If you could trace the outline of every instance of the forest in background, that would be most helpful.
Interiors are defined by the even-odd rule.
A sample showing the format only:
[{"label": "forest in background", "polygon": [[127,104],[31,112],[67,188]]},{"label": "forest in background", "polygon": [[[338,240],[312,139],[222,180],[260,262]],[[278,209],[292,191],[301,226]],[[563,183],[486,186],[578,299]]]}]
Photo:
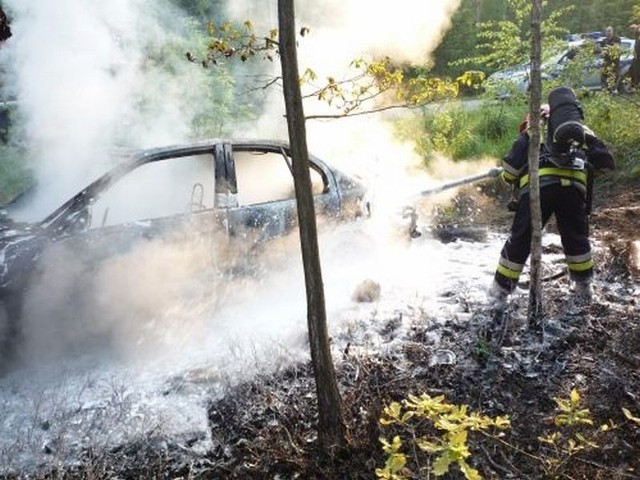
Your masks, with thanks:
[{"label": "forest in background", "polygon": [[[445,34],[441,43],[433,54],[431,74],[455,78],[468,70],[480,70],[490,73],[483,65],[452,65],[452,62],[468,56],[478,44],[477,35],[479,25],[486,22],[514,21],[515,11],[518,6],[518,0],[462,0],[452,19],[451,27]],[[601,0],[583,0],[578,7],[573,0],[550,0],[545,3],[543,13],[546,19],[553,12],[569,9],[558,20],[558,27],[569,33],[582,33],[594,31],[603,31],[606,26],[611,25],[620,36],[629,36],[629,25],[640,22],[640,10],[635,0],[612,0],[604,6]],[[224,0],[170,0],[177,6],[204,24],[209,20],[218,21],[224,18]],[[528,24],[522,30],[522,39],[528,35]]]},{"label": "forest in background", "polygon": [[[476,49],[478,25],[485,22],[513,21],[515,12],[511,6],[515,0],[461,0],[461,4],[452,18],[452,25],[434,54],[434,64],[432,73],[455,78],[466,70],[476,69],[490,73],[483,65],[450,65],[455,61],[467,56]],[[558,26],[566,30],[566,33],[584,33],[594,31],[603,31],[606,26],[611,25],[620,36],[630,36],[629,25],[638,22],[637,2],[630,0],[612,0],[605,5],[599,0],[584,0],[577,6],[572,0],[551,0],[546,2],[543,14],[546,19],[553,12],[566,8],[570,10],[558,18]],[[526,22],[521,33],[524,39],[528,34],[528,25]]]}]

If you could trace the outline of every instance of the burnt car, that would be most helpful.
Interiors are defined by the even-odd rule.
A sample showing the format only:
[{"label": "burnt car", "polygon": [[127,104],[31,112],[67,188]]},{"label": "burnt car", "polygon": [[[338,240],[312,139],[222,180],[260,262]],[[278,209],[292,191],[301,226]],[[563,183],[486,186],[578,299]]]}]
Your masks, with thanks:
[{"label": "burnt car", "polygon": [[[43,270],[43,263],[59,256],[62,249],[89,274],[96,263],[111,256],[122,254],[155,241],[179,244],[182,240],[199,241],[213,249],[217,246],[241,245],[245,253],[268,240],[291,231],[297,224],[291,153],[287,144],[269,141],[237,141],[211,140],[192,144],[142,150],[128,155],[127,159],[83,189],[42,220],[34,223],[21,223],[5,217],[0,224],[0,298],[7,336],[15,335],[25,294]],[[367,214],[366,189],[359,179],[342,173],[316,157],[310,156],[310,173],[317,216],[332,221],[348,220]]]}]

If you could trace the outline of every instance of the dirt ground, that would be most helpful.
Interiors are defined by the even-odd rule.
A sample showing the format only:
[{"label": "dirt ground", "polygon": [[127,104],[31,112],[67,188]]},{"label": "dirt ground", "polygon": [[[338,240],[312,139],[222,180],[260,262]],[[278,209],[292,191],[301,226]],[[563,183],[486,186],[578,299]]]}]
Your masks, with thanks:
[{"label": "dirt ground", "polygon": [[[546,288],[544,326],[542,334],[526,327],[527,295],[513,299],[505,315],[497,315],[484,304],[471,302],[452,291],[451,301],[464,302],[471,319],[463,322],[450,321],[439,327],[437,344],[426,321],[401,334],[397,318],[390,318],[383,328],[387,339],[398,337],[397,347],[374,356],[364,356],[348,346],[336,365],[348,434],[348,447],[327,459],[317,450],[315,388],[310,365],[299,365],[273,376],[257,378],[239,386],[208,408],[213,448],[202,455],[189,451],[188,446],[162,441],[157,444],[133,445],[110,452],[87,452],[88,463],[64,474],[65,478],[333,479],[376,479],[375,470],[386,463],[379,437],[401,436],[407,460],[404,478],[433,478],[434,457],[418,450],[410,438],[440,434],[426,421],[416,423],[412,433],[379,424],[384,406],[413,394],[445,395],[446,401],[492,417],[507,415],[512,426],[501,435],[469,431],[467,462],[486,479],[617,479],[640,478],[640,424],[626,417],[623,409],[640,418],[640,307],[638,295],[637,245],[640,238],[640,196],[636,184],[601,193],[592,218],[593,238],[598,260],[595,301],[584,307],[571,302],[566,277],[554,280],[557,288]],[[571,413],[585,421],[569,426],[556,426],[560,408],[556,399],[569,399],[573,389],[579,395]],[[441,478],[464,478],[457,465]],[[556,433],[556,441],[541,441]]]}]

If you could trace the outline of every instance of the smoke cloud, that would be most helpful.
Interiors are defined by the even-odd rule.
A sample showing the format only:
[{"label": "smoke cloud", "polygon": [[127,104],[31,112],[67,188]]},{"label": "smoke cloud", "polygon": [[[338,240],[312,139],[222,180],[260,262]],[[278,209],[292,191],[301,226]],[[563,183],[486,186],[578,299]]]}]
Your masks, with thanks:
[{"label": "smoke cloud", "polygon": [[[348,68],[353,60],[361,58],[373,60],[388,56],[398,63],[425,64],[450,26],[450,18],[460,4],[459,0],[438,0],[426,2],[418,0],[400,0],[389,7],[381,8],[363,0],[323,0],[315,2],[298,2],[296,6],[296,26],[309,28],[310,33],[300,40],[298,45],[299,69],[301,73],[310,67],[318,76],[320,85],[329,75],[336,79],[347,78],[354,72]],[[423,160],[414,153],[413,144],[400,142],[396,139],[390,121],[394,118],[393,114],[376,114],[337,120],[307,121],[309,150],[343,170],[364,177],[375,196],[374,213],[380,229],[387,225],[394,226],[389,221],[403,205],[404,198],[398,192],[419,191],[434,183],[419,167]],[[265,31],[278,26],[276,4],[268,0],[230,2],[228,12],[236,21],[253,20],[257,31]],[[262,136],[267,132],[271,136],[286,139],[287,132],[283,114],[284,109],[280,91],[267,102],[267,109],[249,133]],[[324,102],[308,99],[304,106],[306,115],[340,113]],[[279,65],[273,65],[273,75],[279,75]]]},{"label": "smoke cloud", "polygon": [[[13,35],[0,57],[8,76],[4,92],[17,100],[23,135],[32,153],[38,185],[32,200],[22,213],[22,220],[38,220],[114,163],[108,152],[115,146],[134,147],[156,146],[185,141],[197,136],[191,126],[212,86],[202,80],[203,70],[180,56],[170,60],[171,68],[162,67],[157,59],[194,49],[184,14],[164,0],[113,0],[105,3],[86,0],[7,0],[3,3],[11,18]],[[137,314],[159,319],[175,300],[173,286],[192,277],[192,266],[201,253],[198,249],[175,256],[163,245],[155,245],[142,252],[133,252],[96,270],[91,295],[81,297],[73,283],[82,266],[72,252],[57,252],[52,272],[30,296],[31,330],[36,352],[39,342],[57,338],[60,348],[102,331],[115,331],[123,350],[129,340],[145,337],[146,329],[132,327],[130,317]],[[390,8],[377,8],[362,0],[323,0],[316,2],[297,2],[297,24],[311,30],[299,43],[300,71],[310,67],[322,78],[329,75],[339,77],[355,58],[375,59],[387,55],[400,62],[425,63],[449,26],[449,19],[460,0],[399,0]],[[388,220],[402,204],[398,192],[428,188],[430,180],[418,167],[421,162],[410,143],[398,143],[385,116],[379,115],[331,121],[311,121],[307,123],[310,151],[343,170],[363,176],[370,185],[380,228],[390,228]],[[265,109],[252,124],[236,130],[237,136],[287,139],[283,100],[280,91],[270,90],[264,102]],[[225,14],[238,21],[252,20],[258,32],[278,27],[275,1],[234,1],[227,4]],[[69,318],[75,310],[87,318],[85,327],[53,332],[51,318]],[[306,106],[307,112],[332,112],[328,105],[311,101]],[[154,279],[163,276],[170,279],[159,288]],[[277,61],[270,66],[276,76],[280,68]],[[52,304],[62,305],[58,312],[49,312]],[[237,78],[243,77],[242,65],[236,67]],[[76,292],[77,298],[69,302],[69,292]],[[165,49],[168,44],[185,47]],[[137,274],[144,269],[151,274]]]},{"label": "smoke cloud", "polygon": [[[382,8],[365,0],[322,0],[315,2],[298,2],[296,6],[297,25],[308,27],[312,33],[300,45],[301,64],[314,68],[325,68],[335,75],[352,60],[361,56],[374,57],[391,56],[396,61],[423,64],[429,57],[450,25],[450,18],[460,4],[459,0],[434,0],[427,3],[419,0],[400,0]],[[277,14],[276,3],[269,0],[231,1],[226,9],[231,17],[239,21],[250,20],[256,25],[256,29],[265,29],[277,27]]]},{"label": "smoke cloud", "polygon": [[192,78],[195,66],[179,59],[182,65],[171,72],[159,65],[158,57],[170,55],[164,47],[184,40],[184,23],[182,14],[162,0],[114,0],[107,2],[72,0],[45,2],[37,0],[8,0],[4,3],[12,21],[13,36],[2,51],[2,62],[7,75],[4,94],[16,99],[24,137],[32,155],[38,188],[25,216],[30,220],[41,218],[77,190],[106,169],[112,162],[107,153],[113,146],[127,147],[160,145],[186,140],[191,134],[191,125],[198,85]]},{"label": "smoke cloud", "polygon": [[[350,75],[349,66],[354,59],[376,60],[388,56],[395,62],[421,65],[428,63],[431,55],[450,26],[450,18],[460,4],[459,0],[435,0],[427,3],[419,0],[399,0],[390,8],[379,8],[363,0],[340,1],[336,0],[322,0],[315,2],[299,2],[296,6],[296,24],[298,28],[307,27],[311,32],[300,40],[298,47],[299,67],[301,74],[308,68],[314,71],[321,80],[329,76],[338,79]],[[237,21],[251,20],[256,26],[256,31],[267,31],[278,26],[276,4],[268,0],[230,2],[227,8],[229,15]],[[305,105],[307,115],[318,110],[327,114],[327,104],[310,102]],[[277,113],[281,118],[283,108],[281,100],[273,103],[280,109]],[[274,65],[274,75],[278,74],[280,65]],[[267,115],[273,116],[274,111],[268,111]],[[307,128],[314,128],[311,121]],[[281,136],[287,130],[279,130]]]}]

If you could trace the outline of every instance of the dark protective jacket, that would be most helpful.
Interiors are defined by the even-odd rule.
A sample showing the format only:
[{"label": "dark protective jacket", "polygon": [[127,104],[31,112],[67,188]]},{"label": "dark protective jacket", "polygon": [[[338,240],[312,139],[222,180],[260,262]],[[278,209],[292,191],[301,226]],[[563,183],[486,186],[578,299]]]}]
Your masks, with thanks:
[{"label": "dark protective jacket", "polygon": [[[593,134],[587,132],[586,139],[586,148],[577,152],[577,158],[585,162],[584,168],[563,168],[556,165],[545,144],[541,144],[539,171],[541,188],[550,184],[573,185],[586,194],[589,174],[596,175],[615,169],[614,159],[606,145]],[[528,170],[528,158],[529,138],[528,131],[523,131],[514,142],[510,150],[505,156],[502,161],[503,170],[502,177],[507,183],[517,186],[521,193],[528,190],[529,179]]]}]

